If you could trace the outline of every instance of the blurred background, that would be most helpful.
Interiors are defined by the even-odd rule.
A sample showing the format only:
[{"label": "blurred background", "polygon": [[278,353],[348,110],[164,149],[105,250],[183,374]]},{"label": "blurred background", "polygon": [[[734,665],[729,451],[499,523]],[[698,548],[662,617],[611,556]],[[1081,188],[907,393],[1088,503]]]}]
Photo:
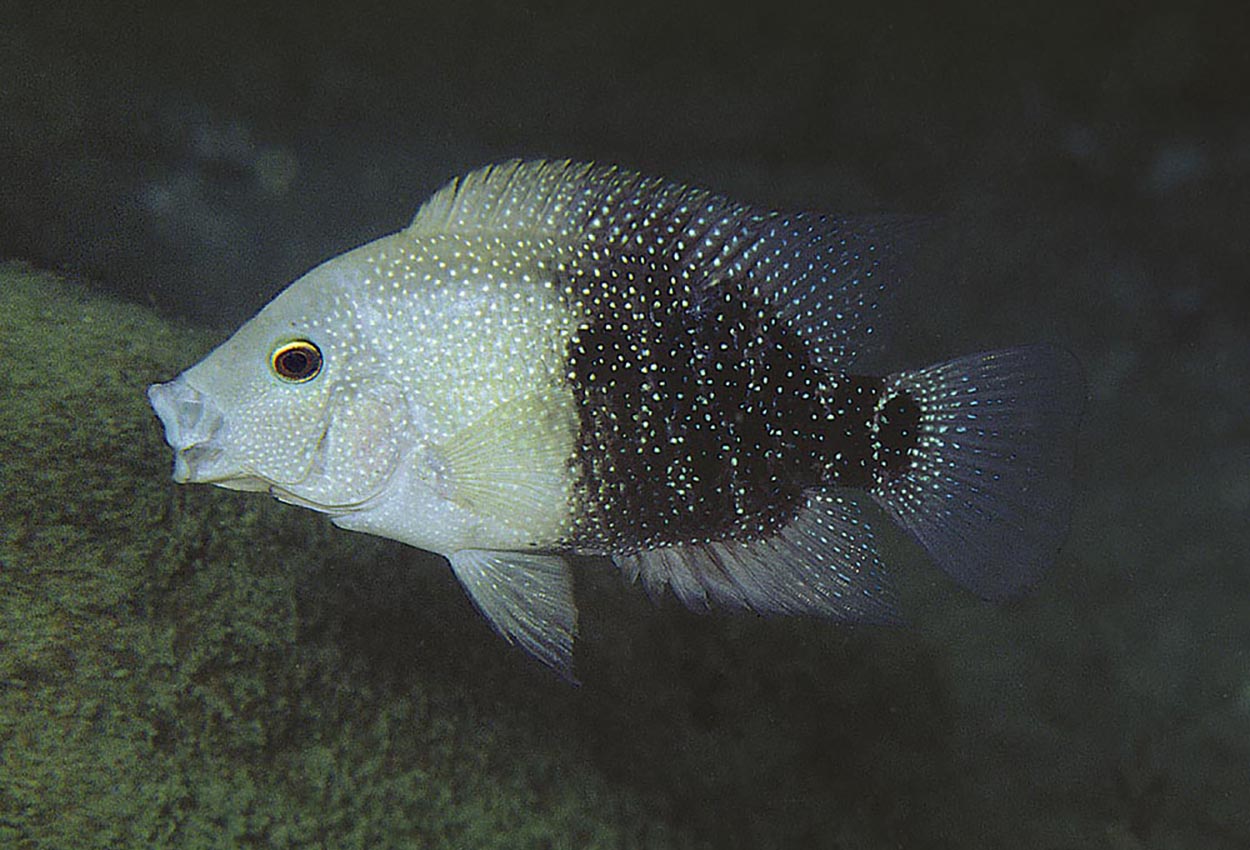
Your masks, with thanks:
[{"label": "blurred background", "polygon": [[[313,264],[405,225],[421,201],[450,177],[513,156],[606,160],[772,208],[926,214],[935,223],[905,287],[896,359],[913,364],[987,347],[1046,340],[1071,348],[1087,367],[1090,396],[1079,456],[1079,494],[1071,542],[1039,593],[1007,609],[986,609],[922,566],[902,578],[913,633],[840,643],[838,681],[770,652],[830,634],[823,624],[782,632],[749,619],[699,620],[652,608],[591,569],[578,590],[588,617],[578,706],[588,758],[619,781],[654,789],[679,776],[688,796],[673,804],[713,846],[761,846],[749,836],[774,835],[778,846],[838,846],[809,806],[860,800],[859,817],[922,825],[906,835],[882,827],[882,847],[1250,847],[1250,523],[1250,216],[1250,28],[1245,4],[1057,0],[1049,3],[529,2],[2,2],[0,13],[0,255],[59,271],[162,313],[229,332]],[[662,750],[679,737],[620,738],[632,718],[657,714],[715,740],[706,765]],[[652,680],[610,663],[619,633],[632,630]],[[648,686],[692,681],[690,700],[649,696]],[[708,654],[668,658],[662,649],[683,639]],[[901,561],[918,561],[915,551],[886,537]]]},{"label": "blurred background", "polygon": [[[1071,278],[1075,263],[1108,261],[1103,280],[1132,300],[1163,304],[1193,334],[1205,314],[1240,294],[1247,249],[1240,217],[1250,163],[1246,10],[1237,4],[1073,2],[1026,4],[638,2],[589,6],[551,2],[192,3],[5,3],[0,46],[0,253],[83,275],[141,301],[227,327],[237,324],[295,276],[328,256],[404,225],[421,200],[447,179],[485,163],[513,156],[595,159],[706,185],[731,196],[771,206],[926,212],[962,217],[965,237],[983,240],[986,221],[1016,240],[1061,252]],[[1021,267],[992,285],[1045,289],[1050,262],[1017,254]]]}]

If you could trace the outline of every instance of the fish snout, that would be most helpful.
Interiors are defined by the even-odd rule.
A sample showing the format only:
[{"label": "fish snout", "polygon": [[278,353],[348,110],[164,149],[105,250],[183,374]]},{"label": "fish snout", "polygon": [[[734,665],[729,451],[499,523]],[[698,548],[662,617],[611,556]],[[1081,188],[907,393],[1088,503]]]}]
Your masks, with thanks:
[{"label": "fish snout", "polygon": [[190,385],[181,376],[171,382],[150,385],[147,392],[150,403],[164,426],[166,442],[175,450],[173,477],[175,482],[182,483],[203,480],[205,471],[223,452],[213,441],[224,424],[224,417],[212,401]]}]

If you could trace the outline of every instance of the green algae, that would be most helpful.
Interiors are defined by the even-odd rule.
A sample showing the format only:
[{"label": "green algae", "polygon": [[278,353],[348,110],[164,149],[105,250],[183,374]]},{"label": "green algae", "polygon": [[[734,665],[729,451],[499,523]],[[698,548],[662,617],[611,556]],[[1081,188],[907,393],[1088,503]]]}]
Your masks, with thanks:
[{"label": "green algae", "polygon": [[[252,494],[172,484],[170,452],[142,391],[199,359],[220,338],[16,266],[0,268],[0,848],[163,848],[790,848],[1103,846],[1111,824],[1130,823],[1106,769],[1087,755],[1112,726],[1093,697],[1065,697],[1093,721],[1061,733],[1081,743],[1070,755],[1053,723],[1037,716],[1038,693],[1058,692],[1078,624],[1057,619],[1054,582],[1032,606],[1002,613],[933,587],[883,526],[886,561],[903,565],[901,591],[932,633],[851,628],[815,621],[696,616],[670,601],[657,607],[593,562],[578,563],[580,689],[568,687],[491,633],[440,560],[395,543],[334,529],[323,517]],[[1091,801],[1073,814],[1063,794],[1093,787]],[[1029,657],[1025,647],[1052,646],[1043,657]]]},{"label": "green algae", "polygon": [[539,696],[563,688],[499,655],[494,667],[470,648],[463,659],[487,685],[469,694],[454,677],[404,675],[401,659],[417,650],[399,647],[400,662],[375,663],[350,621],[378,615],[352,607],[352,583],[338,580],[384,561],[419,557],[386,542],[331,530],[322,518],[250,495],[175,486],[168,479],[169,454],[142,392],[147,383],[171,376],[206,352],[216,337],[163,321],[148,311],[13,265],[0,268],[0,622],[0,845],[17,848],[234,847],[366,848],[401,847],[665,847],[677,840],[646,799],[598,774],[572,747],[542,737],[503,701],[483,701],[491,683],[521,676]]}]

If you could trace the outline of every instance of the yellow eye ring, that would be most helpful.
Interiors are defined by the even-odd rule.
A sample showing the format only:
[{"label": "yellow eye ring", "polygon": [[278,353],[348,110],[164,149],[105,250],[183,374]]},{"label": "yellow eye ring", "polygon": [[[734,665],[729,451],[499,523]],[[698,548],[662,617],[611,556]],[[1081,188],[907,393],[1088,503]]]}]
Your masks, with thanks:
[{"label": "yellow eye ring", "polygon": [[319,374],[324,363],[319,347],[307,340],[295,340],[278,346],[271,355],[271,369],[282,380],[291,383],[303,383],[311,380]]}]

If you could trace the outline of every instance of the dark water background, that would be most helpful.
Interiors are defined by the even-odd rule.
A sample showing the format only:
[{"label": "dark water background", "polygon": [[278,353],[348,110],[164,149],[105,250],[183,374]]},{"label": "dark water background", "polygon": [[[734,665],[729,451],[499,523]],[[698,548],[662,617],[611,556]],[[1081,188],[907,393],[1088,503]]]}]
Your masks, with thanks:
[{"label": "dark water background", "polygon": [[[228,331],[317,261],[404,226],[420,201],[449,178],[492,160],[537,156],[612,161],[774,208],[927,213],[937,225],[918,255],[897,332],[899,362],[916,363],[987,347],[1047,339],[1068,346],[1087,366],[1091,395],[1079,459],[1080,492],[1071,543],[1039,593],[1019,606],[988,612],[921,569],[906,582],[911,618],[934,659],[867,674],[852,660],[855,710],[839,716],[826,683],[808,715],[812,671],[778,664],[767,680],[736,681],[733,649],[775,633],[742,618],[687,626],[681,612],[652,613],[597,577],[578,590],[586,607],[600,590],[635,617],[657,617],[677,640],[693,627],[719,662],[674,657],[669,674],[702,677],[688,702],[648,694],[646,682],[594,689],[595,633],[587,635],[584,708],[603,701],[646,715],[675,711],[695,726],[735,722],[712,788],[685,762],[695,832],[717,847],[728,839],[706,823],[723,793],[723,822],[754,830],[805,818],[745,776],[803,775],[802,801],[856,799],[857,770],[879,779],[895,758],[899,781],[878,791],[904,807],[927,747],[937,747],[963,809],[924,819],[934,833],[900,837],[885,846],[991,846],[1020,818],[1019,847],[1250,847],[1250,402],[1250,30],[1243,4],[1064,2],[1044,4],[532,3],[0,3],[0,254],[73,275],[159,312]],[[637,785],[663,772],[667,753],[623,745],[587,753],[601,772]],[[894,737],[856,747],[882,730],[872,714],[915,711],[893,703],[905,675],[949,714],[886,726]],[[752,701],[798,725],[806,743],[778,749],[786,735],[752,713]],[[865,658],[895,657],[870,645]],[[499,698],[525,703],[524,689]]]}]

